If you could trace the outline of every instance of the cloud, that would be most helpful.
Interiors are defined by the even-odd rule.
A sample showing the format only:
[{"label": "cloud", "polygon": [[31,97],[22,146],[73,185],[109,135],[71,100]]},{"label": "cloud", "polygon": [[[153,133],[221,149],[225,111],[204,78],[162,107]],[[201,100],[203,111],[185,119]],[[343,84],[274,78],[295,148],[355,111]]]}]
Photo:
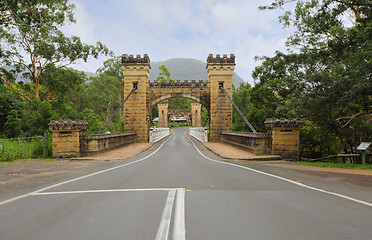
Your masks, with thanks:
[{"label": "cloud", "polygon": [[[288,32],[283,31],[277,20],[278,11],[258,11],[257,6],[270,3],[272,1],[234,0],[229,1],[219,0],[135,0],[109,0],[105,1],[91,0],[72,0],[76,5],[75,15],[78,24],[65,27],[65,32],[74,35],[80,36],[83,41],[91,44],[100,40],[118,55],[126,53],[137,54],[148,53],[152,61],[160,61],[178,57],[193,58],[205,61],[209,53],[218,54],[229,53],[235,53],[237,61],[236,72],[247,81],[252,82],[251,73],[257,64],[254,60],[255,55],[273,55],[276,49],[284,50],[284,41]],[[89,61],[87,65],[81,64],[76,67],[95,71],[100,65],[103,59],[99,61]]]}]

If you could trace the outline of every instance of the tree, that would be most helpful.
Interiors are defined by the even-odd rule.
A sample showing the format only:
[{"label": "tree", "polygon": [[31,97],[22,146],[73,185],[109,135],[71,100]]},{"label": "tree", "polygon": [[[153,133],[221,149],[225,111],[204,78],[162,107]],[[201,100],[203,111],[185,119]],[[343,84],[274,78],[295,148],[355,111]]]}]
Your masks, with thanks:
[{"label": "tree", "polygon": [[[296,5],[293,11],[287,11],[279,20],[287,27],[294,27],[295,31],[287,40],[287,46],[294,50],[287,53],[277,52],[275,56],[260,58],[265,61],[253,72],[253,77],[258,80],[262,86],[274,92],[284,102],[281,106],[287,113],[304,117],[306,121],[314,129],[321,129],[320,134],[334,136],[343,147],[344,152],[354,152],[358,143],[371,137],[372,85],[372,30],[372,13],[370,1],[362,0],[329,0],[319,1],[311,0],[305,1],[283,0],[276,0],[269,6],[264,6],[260,9],[269,9],[280,8],[293,1]],[[337,147],[330,151],[338,151]]]},{"label": "tree", "polygon": [[[83,101],[86,108],[85,114],[91,114],[102,123],[106,122],[112,114],[113,114],[124,98],[123,97],[123,75],[121,69],[120,61],[121,61],[120,57],[114,57],[104,62],[102,67],[95,72],[99,75],[95,77],[91,77],[86,89],[85,90],[85,96]],[[122,112],[119,113],[112,121],[108,127],[109,132],[120,132],[122,128]],[[104,125],[102,124],[98,130]]]},{"label": "tree", "polygon": [[159,69],[162,71],[158,74],[160,75],[157,77],[157,81],[160,82],[170,82],[170,81],[174,82],[176,81],[169,76],[171,75],[168,69],[163,65],[161,65],[160,67],[159,65]]},{"label": "tree", "polygon": [[[32,92],[35,99],[39,100],[44,97],[53,95],[54,88],[50,89],[42,84],[42,76],[49,71],[57,69],[62,69],[74,63],[79,60],[87,61],[89,55],[97,58],[99,54],[110,54],[109,50],[99,41],[95,46],[82,43],[78,36],[67,37],[58,29],[65,24],[74,21],[73,12],[74,5],[68,4],[68,1],[51,0],[41,1],[5,1],[6,5],[2,6],[1,10],[2,26],[0,36],[3,40],[1,47],[1,55],[0,76],[2,83],[6,85],[9,90],[29,100],[32,98],[28,91]],[[20,78],[21,74],[24,80],[31,83],[31,88],[27,89],[21,88],[17,82]],[[45,100],[53,101],[53,96]],[[43,94],[39,94],[42,90]]]},{"label": "tree", "polygon": [[[338,116],[337,120],[346,120],[344,127],[352,120],[363,115],[368,115],[371,119],[372,93],[372,30],[372,2],[365,0],[351,0],[299,1],[277,0],[271,4],[273,5],[261,7],[261,9],[266,9],[282,7],[289,2],[296,2],[295,11],[287,11],[280,19],[284,26],[296,28],[294,34],[288,38],[287,45],[291,47],[300,48],[296,61],[300,60],[302,65],[306,65],[306,69],[299,67],[299,72],[303,73],[305,78],[301,77],[302,83],[306,84],[302,87],[309,88],[316,95],[325,95],[324,92],[331,93],[321,99],[327,101],[334,97],[338,99],[336,103],[344,106],[351,102],[359,102],[359,107],[354,109],[346,108],[343,116]],[[322,92],[320,86],[326,91]],[[300,82],[296,78],[294,82]],[[314,78],[319,77],[320,81]]]}]

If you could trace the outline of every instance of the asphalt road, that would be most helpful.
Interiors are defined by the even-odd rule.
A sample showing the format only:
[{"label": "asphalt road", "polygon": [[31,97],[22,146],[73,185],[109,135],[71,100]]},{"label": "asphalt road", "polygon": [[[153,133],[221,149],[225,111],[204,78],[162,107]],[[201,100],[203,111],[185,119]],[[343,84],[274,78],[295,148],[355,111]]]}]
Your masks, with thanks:
[{"label": "asphalt road", "polygon": [[304,239],[366,239],[370,240],[372,235],[372,204],[365,200],[358,199],[357,194],[352,196],[337,194],[328,188],[325,181],[323,189],[313,187],[271,174],[245,167],[233,165],[222,161],[191,141],[184,135],[185,129],[175,129],[175,135],[163,144],[159,143],[149,151],[139,156],[131,162],[65,182],[59,183],[7,201],[0,202],[0,239],[8,240],[23,239],[54,239],[128,239],[132,240],[145,239],[214,239],[273,239],[277,240]]}]

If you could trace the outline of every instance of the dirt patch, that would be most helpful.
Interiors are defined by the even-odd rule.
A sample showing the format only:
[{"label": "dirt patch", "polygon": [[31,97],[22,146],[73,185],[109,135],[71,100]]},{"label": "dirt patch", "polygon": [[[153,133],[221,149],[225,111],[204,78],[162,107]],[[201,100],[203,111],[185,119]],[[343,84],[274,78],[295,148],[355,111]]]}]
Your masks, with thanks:
[{"label": "dirt patch", "polygon": [[226,144],[217,142],[205,142],[204,145],[206,147],[213,152],[223,158],[228,159],[234,159],[251,160],[258,159],[265,160],[276,159],[280,159],[280,156],[274,155],[256,155],[252,153],[241,148],[235,147],[231,145]]}]

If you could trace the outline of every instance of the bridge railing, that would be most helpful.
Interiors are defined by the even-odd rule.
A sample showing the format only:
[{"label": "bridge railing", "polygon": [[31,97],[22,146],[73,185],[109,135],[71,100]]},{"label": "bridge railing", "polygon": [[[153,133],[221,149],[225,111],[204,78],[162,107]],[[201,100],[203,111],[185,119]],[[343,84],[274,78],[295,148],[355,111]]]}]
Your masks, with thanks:
[{"label": "bridge railing", "polygon": [[84,120],[79,120],[73,121],[69,120],[65,121],[55,121],[53,120],[49,122],[49,128],[52,133],[52,137],[53,147],[52,152],[54,158],[62,158],[84,156],[97,153],[101,153],[107,151],[127,145],[136,142],[137,136],[136,132],[113,133],[107,134],[101,134],[85,135],[85,131],[89,124]]},{"label": "bridge railing", "polygon": [[220,141],[240,147],[244,148],[251,152],[255,154],[270,154],[270,143],[271,139],[269,134],[264,133],[260,133],[240,132],[225,131],[223,132],[222,132],[220,137]]},{"label": "bridge railing", "polygon": [[168,128],[161,128],[151,127],[149,133],[149,142],[156,142],[169,135],[170,135],[170,129]]},{"label": "bridge railing", "polygon": [[84,135],[81,140],[80,147],[81,154],[85,156],[112,150],[121,147],[131,144],[136,142],[136,138],[137,136],[135,132],[124,132],[122,133],[97,134],[88,135]]},{"label": "bridge railing", "polygon": [[190,135],[191,135],[197,139],[202,142],[208,142],[208,129],[205,127],[193,127],[195,128],[190,128]]}]

